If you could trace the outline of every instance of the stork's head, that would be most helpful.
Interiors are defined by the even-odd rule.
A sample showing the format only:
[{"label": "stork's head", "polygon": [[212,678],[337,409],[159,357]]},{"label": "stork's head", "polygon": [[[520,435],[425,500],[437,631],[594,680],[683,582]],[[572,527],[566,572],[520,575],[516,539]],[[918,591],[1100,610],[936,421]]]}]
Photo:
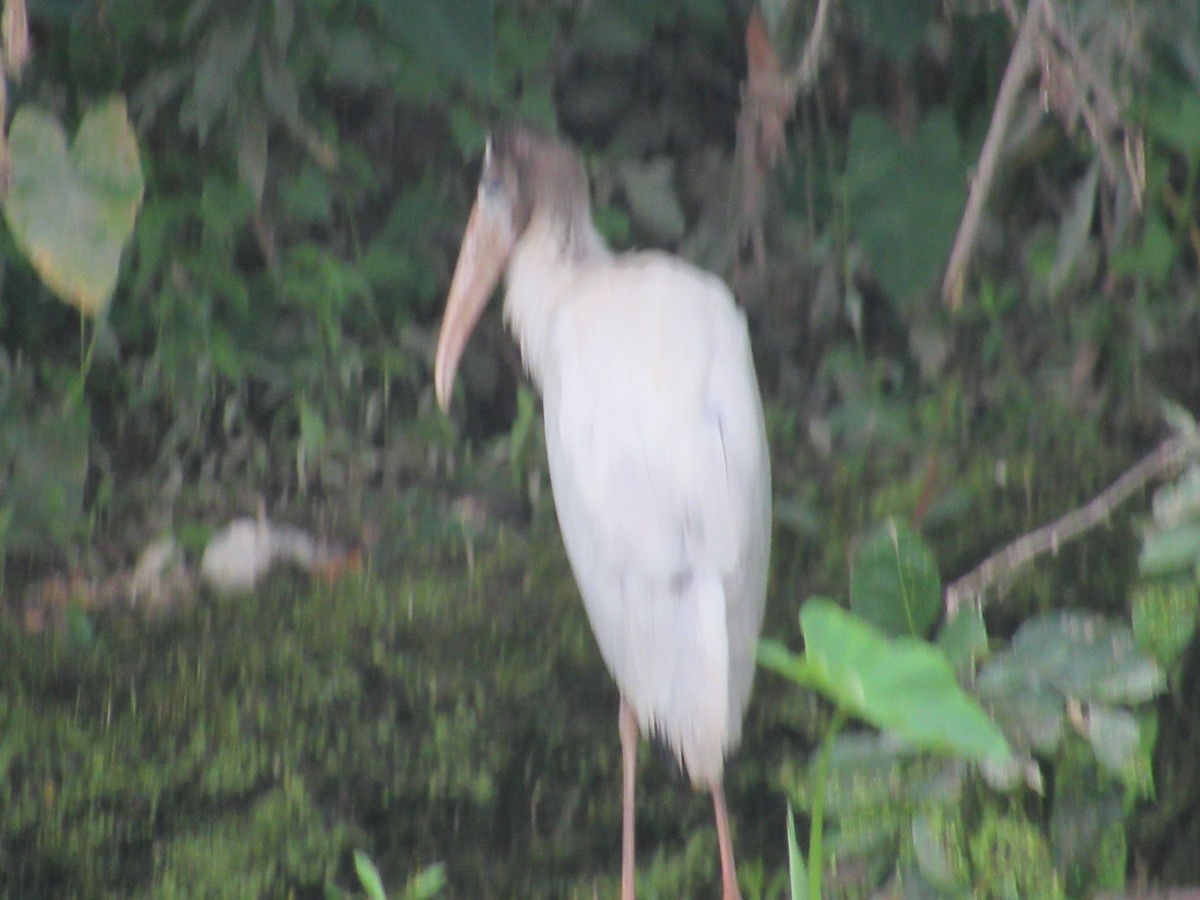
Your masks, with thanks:
[{"label": "stork's head", "polygon": [[578,154],[566,144],[531,129],[518,126],[494,130],[487,143],[480,182],[451,283],[435,358],[435,392],[439,406],[448,408],[456,371],[471,333],[505,269],[520,238],[534,219],[545,217],[562,231],[564,244],[570,243],[576,222],[590,219],[586,175]]}]

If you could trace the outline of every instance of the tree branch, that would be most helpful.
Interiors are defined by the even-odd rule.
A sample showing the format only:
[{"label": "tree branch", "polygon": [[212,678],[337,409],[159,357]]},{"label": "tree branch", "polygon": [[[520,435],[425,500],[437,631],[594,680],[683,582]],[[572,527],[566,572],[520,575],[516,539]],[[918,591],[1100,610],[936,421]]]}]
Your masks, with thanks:
[{"label": "tree branch", "polygon": [[831,0],[819,0],[812,26],[799,63],[789,82],[789,86],[793,106],[800,92],[809,90],[815,82],[821,61],[826,54],[827,46],[826,36]]},{"label": "tree branch", "polygon": [[1027,77],[1034,71],[1035,53],[1034,43],[1051,0],[1032,0],[1023,17],[1014,47],[1000,85],[993,113],[971,184],[967,203],[951,253],[942,287],[943,300],[954,310],[961,304],[966,272],[975,245],[984,207],[997,171],[1004,137],[1016,108],[1016,101]]},{"label": "tree branch", "polygon": [[982,604],[985,592],[1000,582],[1010,581],[1017,572],[1047,552],[1056,553],[1061,546],[1109,519],[1114,510],[1151,481],[1165,476],[1181,468],[1190,460],[1200,456],[1200,433],[1171,437],[1121,475],[1108,487],[1085,504],[1051,523],[1024,535],[988,558],[976,568],[947,587],[943,596],[947,615],[952,617],[963,602],[971,600]]}]

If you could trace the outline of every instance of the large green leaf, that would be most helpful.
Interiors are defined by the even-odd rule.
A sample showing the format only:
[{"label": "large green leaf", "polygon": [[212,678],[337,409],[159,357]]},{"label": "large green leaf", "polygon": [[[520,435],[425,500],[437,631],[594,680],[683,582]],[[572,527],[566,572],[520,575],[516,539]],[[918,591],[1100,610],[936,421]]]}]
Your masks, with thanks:
[{"label": "large green leaf", "polygon": [[902,520],[890,518],[863,539],[854,556],[850,584],[850,604],[853,612],[890,635],[924,636],[932,626],[941,610],[941,583],[934,558],[919,534]]},{"label": "large green leaf", "polygon": [[1066,697],[1088,702],[1130,704],[1149,700],[1162,690],[1165,678],[1160,667],[1136,645],[1131,629],[1123,624],[1109,621],[1102,616],[1072,611],[1061,611],[1040,616],[1025,622],[1014,636],[1011,653],[1015,668],[1052,686]]},{"label": "large green leaf", "polygon": [[1045,753],[1053,753],[1059,745],[1065,730],[1065,708],[1063,696],[1036,673],[1009,653],[988,661],[980,673],[977,682],[979,696],[988,706],[1008,737],[1019,747]]},{"label": "large green leaf", "polygon": [[69,151],[63,127],[51,113],[35,106],[22,106],[15,115],[9,134],[11,184],[4,202],[5,214],[17,244],[29,258],[43,281],[65,300],[87,314],[95,314],[107,305],[117,280],[122,249],[132,230],[143,195],[143,180],[135,135],[129,122],[124,99],[115,96],[90,110],[84,117]]},{"label": "large green leaf", "polygon": [[872,112],[856,114],[851,123],[845,179],[852,229],[866,249],[870,265],[883,287],[899,301],[907,301],[933,285],[946,261],[953,236],[965,202],[966,174],[959,153],[959,141],[949,113],[940,109],[927,117],[912,136],[901,136],[880,114]]},{"label": "large green leaf", "polygon": [[369,900],[386,900],[386,895],[382,880],[373,862],[367,854],[360,850],[356,849],[353,854],[354,866],[359,879]]},{"label": "large green leaf", "polygon": [[822,683],[815,681],[810,674],[810,670],[804,655],[794,653],[779,641],[771,639],[766,639],[760,642],[757,655],[758,662],[765,668],[801,686],[815,688],[820,687]]},{"label": "large green leaf", "polygon": [[979,705],[960,688],[944,656],[929,643],[909,638],[887,639],[880,631],[826,600],[809,600],[800,613],[806,646],[807,676],[840,705],[880,729],[891,730],[919,746],[976,759],[1006,755],[1008,751],[1004,738]]}]

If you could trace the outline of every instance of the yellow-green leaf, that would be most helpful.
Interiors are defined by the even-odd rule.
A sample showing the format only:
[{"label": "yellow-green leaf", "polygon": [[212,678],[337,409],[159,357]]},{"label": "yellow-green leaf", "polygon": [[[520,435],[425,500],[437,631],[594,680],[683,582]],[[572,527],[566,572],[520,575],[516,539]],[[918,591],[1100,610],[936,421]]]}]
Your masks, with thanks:
[{"label": "yellow-green leaf", "polygon": [[25,105],[16,112],[9,133],[11,183],[3,206],[16,242],[46,284],[61,297],[86,315],[94,315],[107,305],[115,288],[123,246],[130,236],[141,203],[144,187],[137,145],[123,98],[116,96],[96,106],[86,114],[68,151],[65,132],[56,117],[38,106]]}]

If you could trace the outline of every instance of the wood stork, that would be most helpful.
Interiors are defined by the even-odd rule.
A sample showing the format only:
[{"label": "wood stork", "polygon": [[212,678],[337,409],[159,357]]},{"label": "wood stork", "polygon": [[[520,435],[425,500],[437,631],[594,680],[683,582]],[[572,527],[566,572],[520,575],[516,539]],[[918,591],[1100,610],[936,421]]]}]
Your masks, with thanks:
[{"label": "wood stork", "polygon": [[760,398],[745,320],[723,281],[661,251],[612,255],[592,223],[586,173],[573,148],[526,127],[495,131],[488,142],[480,184],[451,283],[434,362],[437,403],[446,410],[464,347],[500,276],[506,273],[505,316],[543,400],[546,449],[560,530],[600,651],[620,690],[619,730],[623,765],[622,899],[634,897],[634,793],[638,734],[657,735],[672,749],[693,781],[712,790],[725,900],[740,897],[722,781],[724,757],[737,746],[752,684],[765,595],[771,530],[769,458]]}]

